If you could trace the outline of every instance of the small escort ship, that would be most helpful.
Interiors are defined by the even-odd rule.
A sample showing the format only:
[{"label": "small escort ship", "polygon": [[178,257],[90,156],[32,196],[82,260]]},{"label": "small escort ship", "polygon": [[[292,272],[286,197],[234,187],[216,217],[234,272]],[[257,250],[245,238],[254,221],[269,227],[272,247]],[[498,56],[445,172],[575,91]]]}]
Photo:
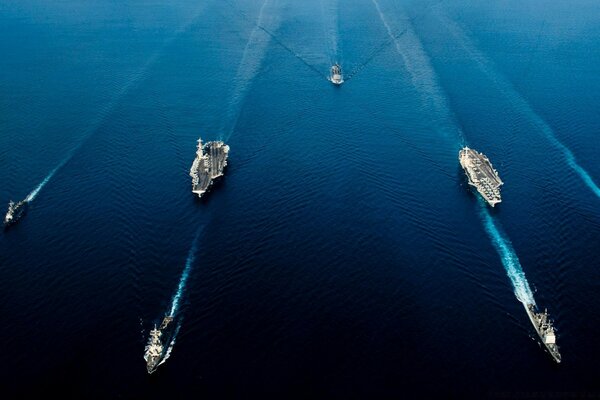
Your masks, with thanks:
[{"label": "small escort ship", "polygon": [[467,176],[469,185],[475,187],[482,197],[493,207],[501,201],[500,187],[503,183],[498,174],[497,170],[495,170],[489,160],[485,155],[467,147],[465,147],[459,151],[459,161]]},{"label": "small escort ship", "polygon": [[7,228],[17,222],[22,218],[25,213],[28,204],[27,200],[23,200],[16,203],[10,200],[7,212],[4,219],[4,227]]},{"label": "small escort ship", "polygon": [[144,358],[147,364],[147,370],[149,374],[153,373],[157,368],[160,365],[165,361],[168,356],[173,338],[173,334],[174,330],[172,322],[173,322],[173,317],[169,316],[165,316],[159,328],[155,327],[150,332],[150,336],[147,344],[145,348]]},{"label": "small escort ship", "polygon": [[192,192],[196,194],[200,197],[204,195],[215,179],[223,176],[225,167],[227,166],[228,155],[230,147],[221,141],[210,141],[205,144],[199,138],[196,155],[190,170],[190,175],[192,178]]},{"label": "small escort ship", "polygon": [[342,73],[341,68],[341,66],[337,63],[331,67],[330,80],[333,84],[338,85],[340,85],[344,82]]},{"label": "small escort ship", "polygon": [[530,320],[538,334],[542,342],[553,358],[557,363],[561,363],[561,356],[556,341],[555,330],[550,319],[549,320],[547,309],[542,313],[536,311],[535,305],[531,304],[524,304],[525,308]]}]

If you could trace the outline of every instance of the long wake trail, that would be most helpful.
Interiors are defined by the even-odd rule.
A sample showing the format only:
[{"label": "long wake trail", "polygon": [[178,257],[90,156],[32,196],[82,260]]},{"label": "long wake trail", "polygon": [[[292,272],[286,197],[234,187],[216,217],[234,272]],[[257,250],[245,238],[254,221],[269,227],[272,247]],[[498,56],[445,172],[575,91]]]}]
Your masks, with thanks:
[{"label": "long wake trail", "polygon": [[185,292],[188,279],[196,258],[199,237],[204,228],[204,225],[197,229],[186,259],[185,266],[183,270],[176,290],[172,298],[170,307],[164,316],[173,319],[178,318],[178,320],[169,323],[176,323],[176,326],[172,336],[168,336],[162,344],[167,347],[166,353],[157,366],[164,364],[170,356],[182,325],[182,319],[178,316],[181,300]]},{"label": "long wake trail", "polygon": [[192,245],[188,253],[184,269],[180,278],[177,289],[173,297],[171,302],[171,306],[168,313],[168,316],[175,317],[179,309],[181,299],[185,291],[186,285],[192,268],[194,264],[197,250],[199,236],[203,230],[203,226],[197,231],[193,240]]},{"label": "long wake trail", "polygon": [[100,110],[98,114],[82,133],[82,138],[76,146],[70,150],[67,154],[50,172],[27,196],[25,200],[28,202],[33,202],[42,189],[47,185],[60,169],[66,165],[83,145],[89,140],[107,118],[111,115],[114,110],[120,103],[123,97],[127,95],[137,84],[145,78],[149,70],[162,55],[170,43],[172,43],[181,33],[186,31],[198,17],[204,8],[204,4],[194,12],[192,17],[176,30],[174,34],[164,41],[160,47],[154,52],[142,66],[112,97]]},{"label": "long wake trail", "polygon": [[[457,127],[446,96],[441,87],[428,55],[425,52],[420,41],[415,33],[410,19],[405,16],[400,19],[406,23],[406,27],[402,32],[402,43],[399,39],[400,35],[394,35],[393,30],[386,18],[377,0],[372,0],[384,27],[397,52],[402,58],[405,68],[409,72],[413,86],[419,91],[423,97],[423,102],[431,108],[431,112],[438,116],[445,122],[441,127],[441,132],[446,136],[457,136],[461,144],[466,142],[463,132]],[[449,128],[452,132],[447,132]]]},{"label": "long wake trail", "polygon": [[600,188],[588,172],[578,162],[572,151],[558,139],[552,128],[549,125],[541,116],[534,111],[532,107],[518,91],[514,86],[496,67],[493,61],[489,59],[478,49],[469,36],[457,23],[439,12],[436,15],[438,19],[444,23],[452,35],[457,39],[457,43],[463,48],[489,78],[496,83],[501,92],[510,99],[512,103],[516,105],[521,112],[543,135],[563,156],[567,164],[581,179],[586,186],[600,199]]},{"label": "long wake trail", "polygon": [[[261,6],[257,20],[252,30],[243,52],[242,57],[235,76],[233,89],[230,96],[230,100],[224,125],[221,130],[221,140],[226,141],[230,138],[237,123],[239,117],[241,105],[251,84],[258,72],[270,41],[268,40],[275,37],[267,28],[263,27],[265,17],[264,12],[271,0],[265,0]],[[279,18],[274,16],[270,22],[271,29],[276,29],[279,25]]]},{"label": "long wake trail", "polygon": [[481,200],[479,200],[480,208],[480,215],[484,223],[485,229],[493,243],[501,259],[502,263],[513,286],[515,295],[519,301],[525,304],[530,304],[535,305],[534,297],[519,260],[516,253],[506,235],[500,230],[486,206]]},{"label": "long wake trail", "polygon": [[[440,116],[446,125],[453,126],[454,140],[457,146],[465,146],[467,142],[462,130],[455,126],[455,119],[449,105],[447,97],[438,82],[438,78],[424,49],[419,39],[412,28],[410,22],[404,37],[406,46],[402,46],[392,33],[392,29],[386,19],[377,1],[372,1],[389,36],[393,38],[396,49],[401,57],[415,87],[423,95],[429,99],[428,103],[431,108],[431,112]],[[534,297],[517,255],[508,238],[503,232],[481,199],[479,199],[480,211],[480,217],[485,230],[499,255],[502,263],[514,289],[515,296],[522,303],[535,305]]]},{"label": "long wake trail", "polygon": [[333,64],[337,62],[341,62],[339,52],[339,34],[338,11],[339,7],[338,0],[321,0],[321,10],[325,23],[324,22],[325,35],[328,39],[330,64]]}]

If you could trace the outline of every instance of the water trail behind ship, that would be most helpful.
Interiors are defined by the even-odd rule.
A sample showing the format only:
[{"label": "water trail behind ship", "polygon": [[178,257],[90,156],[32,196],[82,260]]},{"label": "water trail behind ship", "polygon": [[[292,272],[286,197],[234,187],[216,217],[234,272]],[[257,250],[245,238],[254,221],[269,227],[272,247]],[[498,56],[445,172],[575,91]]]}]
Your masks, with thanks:
[{"label": "water trail behind ship", "polygon": [[181,327],[181,322],[180,320],[174,332],[171,340],[168,346],[167,352],[159,364],[158,363],[159,366],[165,363],[166,361],[170,356],[172,352],[174,346],[176,342],[177,337]]},{"label": "water trail behind ship", "polygon": [[233,87],[230,98],[227,114],[224,119],[224,125],[221,130],[221,136],[220,140],[227,142],[231,136],[238,120],[240,112],[240,108],[252,81],[258,72],[270,41],[271,37],[270,31],[278,29],[279,23],[279,17],[273,17],[269,24],[269,30],[263,27],[265,9],[271,0],[265,0],[260,9],[256,24],[252,30],[243,52],[241,60],[235,77],[233,81]]},{"label": "water trail behind ship", "polygon": [[439,80],[431,64],[429,57],[426,53],[419,39],[413,30],[411,20],[404,15],[401,19],[406,24],[406,28],[402,32],[402,44],[399,40],[399,36],[394,34],[391,26],[385,17],[381,8],[377,0],[371,0],[374,5],[391,41],[395,46],[397,53],[401,56],[405,67],[410,75],[413,86],[418,90],[422,97],[424,105],[429,106],[432,113],[439,116],[445,123],[441,125],[439,131],[446,136],[453,136],[457,137],[462,145],[466,142],[463,132],[457,126],[446,95],[440,85]]},{"label": "water trail behind ship", "polygon": [[44,179],[33,191],[28,194],[25,200],[27,202],[32,202],[36,198],[38,194],[43,188],[52,178],[59,169],[72,157],[70,153],[69,156],[62,160]]},{"label": "water trail behind ship", "polygon": [[342,62],[339,52],[338,45],[339,28],[338,21],[338,0],[321,0],[321,9],[324,20],[325,34],[328,41],[330,60],[329,59],[331,65]]},{"label": "water trail behind ship", "polygon": [[487,207],[482,200],[478,200],[481,208],[480,214],[484,223],[485,229],[496,248],[508,275],[512,283],[516,297],[521,302],[525,304],[531,304],[535,305],[535,301],[533,295],[518,258],[510,242],[500,230],[496,224]]},{"label": "water trail behind ship", "polygon": [[192,14],[193,16],[177,29],[174,34],[164,41],[160,47],[156,50],[142,66],[112,97],[100,110],[96,117],[93,120],[84,130],[81,136],[82,138],[76,146],[70,150],[67,154],[35,188],[34,190],[29,193],[25,200],[28,202],[32,202],[46,185],[64,165],[68,163],[79,149],[90,139],[100,126],[118,105],[124,96],[142,80],[146,75],[151,66],[157,61],[164,52],[168,45],[176,39],[181,33],[186,31],[203,10],[204,6],[203,4]]},{"label": "water trail behind ship", "polygon": [[543,118],[533,110],[531,106],[508,79],[497,69],[492,60],[488,59],[476,46],[473,41],[465,31],[454,21],[437,11],[437,18],[443,22],[453,36],[457,39],[457,43],[462,47],[477,64],[484,73],[495,83],[502,93],[510,99],[512,103],[516,105],[521,112],[543,135],[555,148],[561,152],[567,164],[581,179],[584,183],[596,196],[600,198],[600,188],[589,174],[577,161],[572,151],[559,140],[553,130]]},{"label": "water trail behind ship", "polygon": [[203,230],[203,226],[197,231],[193,240],[192,245],[188,253],[185,266],[183,271],[176,291],[172,299],[171,306],[169,311],[168,316],[175,317],[178,311],[181,299],[185,291],[186,286],[189,275],[195,260],[195,255],[197,251],[197,243],[200,235]]}]

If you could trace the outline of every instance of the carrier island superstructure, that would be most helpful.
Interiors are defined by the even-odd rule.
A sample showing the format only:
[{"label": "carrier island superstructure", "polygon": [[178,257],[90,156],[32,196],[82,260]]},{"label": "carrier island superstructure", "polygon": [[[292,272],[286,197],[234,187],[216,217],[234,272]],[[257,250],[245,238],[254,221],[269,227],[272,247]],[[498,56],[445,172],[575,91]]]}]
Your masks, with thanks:
[{"label": "carrier island superstructure", "polygon": [[229,150],[229,146],[220,141],[210,141],[204,144],[201,139],[198,139],[198,143],[196,155],[190,170],[190,175],[192,178],[192,191],[200,197],[204,195],[215,179],[221,177],[227,164]]},{"label": "carrier island superstructure", "polygon": [[465,147],[459,151],[459,158],[460,164],[465,171],[468,178],[469,185],[475,187],[488,204],[493,207],[501,201],[500,187],[503,183],[498,174],[487,157],[483,154],[476,151],[468,147]]}]

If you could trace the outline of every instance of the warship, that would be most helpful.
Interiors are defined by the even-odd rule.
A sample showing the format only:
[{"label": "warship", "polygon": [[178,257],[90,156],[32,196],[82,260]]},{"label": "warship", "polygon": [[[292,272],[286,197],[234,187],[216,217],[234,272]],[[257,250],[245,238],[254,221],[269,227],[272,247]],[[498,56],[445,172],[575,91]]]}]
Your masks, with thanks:
[{"label": "warship", "polygon": [[334,84],[336,85],[340,85],[344,82],[342,74],[340,65],[337,63],[331,67],[330,81]]},{"label": "warship", "polygon": [[543,343],[553,358],[557,363],[561,363],[561,356],[557,345],[556,344],[556,339],[555,330],[550,319],[549,320],[547,309],[543,312],[536,312],[535,305],[523,303],[529,318]]},{"label": "warship", "polygon": [[147,364],[147,370],[149,374],[155,371],[157,367],[163,363],[168,356],[172,342],[174,329],[173,326],[173,317],[169,316],[165,316],[159,328],[155,327],[150,332],[150,336],[147,344],[145,348],[144,358]]},{"label": "warship", "polygon": [[198,145],[195,159],[190,170],[190,175],[192,178],[192,192],[197,194],[201,198],[212,184],[214,180],[222,176],[227,165],[227,160],[230,147],[221,141],[210,141],[205,144],[203,144],[201,139],[198,139]]},{"label": "warship", "polygon": [[497,170],[494,169],[490,161],[485,155],[467,147],[465,147],[459,151],[459,161],[467,176],[469,185],[474,186],[484,199],[493,207],[501,201],[500,187],[503,183],[498,174]]},{"label": "warship", "polygon": [[7,212],[4,219],[4,227],[7,228],[21,219],[25,213],[28,204],[27,200],[23,200],[16,203],[10,200]]}]

